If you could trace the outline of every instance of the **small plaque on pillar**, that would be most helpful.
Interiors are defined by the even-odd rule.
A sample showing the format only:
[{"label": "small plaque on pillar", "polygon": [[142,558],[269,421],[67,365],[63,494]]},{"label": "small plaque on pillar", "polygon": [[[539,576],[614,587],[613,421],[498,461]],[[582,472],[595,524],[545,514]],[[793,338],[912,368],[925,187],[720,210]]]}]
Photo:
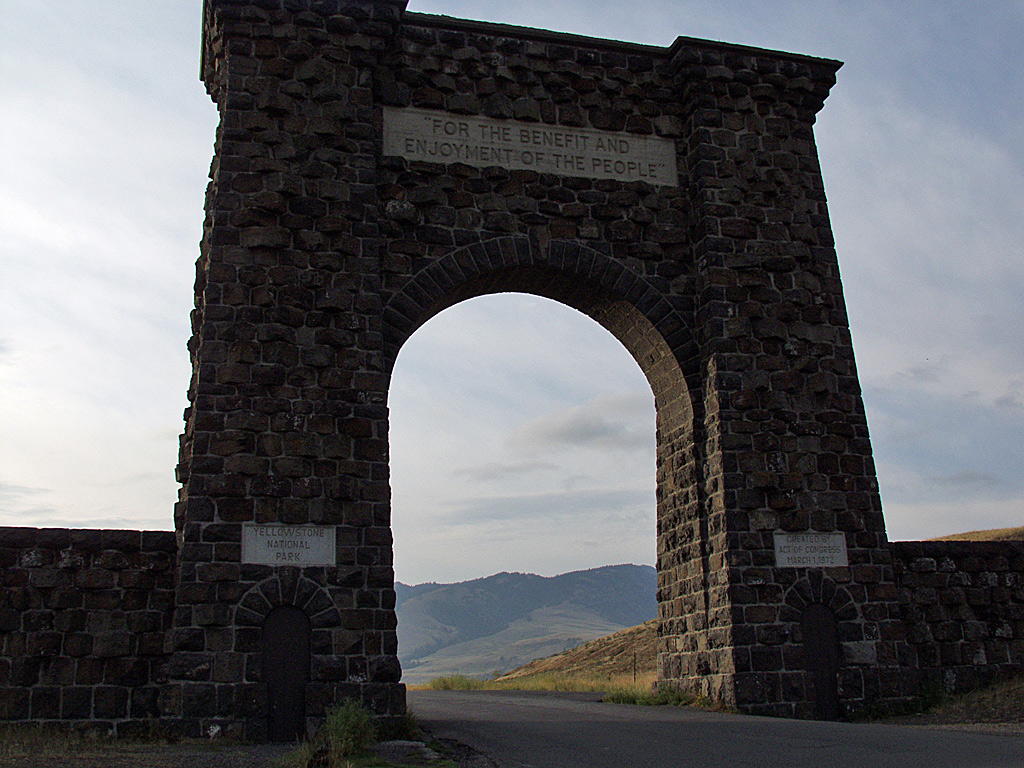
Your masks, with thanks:
[{"label": "small plaque on pillar", "polygon": [[776,567],[810,567],[821,568],[846,566],[849,564],[846,546],[845,534],[840,532],[830,533],[807,532],[797,533],[775,532],[774,539]]},{"label": "small plaque on pillar", "polygon": [[335,527],[306,525],[292,526],[273,524],[244,524],[242,528],[242,542],[241,563],[246,564],[273,565],[279,566],[284,565],[304,567],[336,565],[336,542]]}]

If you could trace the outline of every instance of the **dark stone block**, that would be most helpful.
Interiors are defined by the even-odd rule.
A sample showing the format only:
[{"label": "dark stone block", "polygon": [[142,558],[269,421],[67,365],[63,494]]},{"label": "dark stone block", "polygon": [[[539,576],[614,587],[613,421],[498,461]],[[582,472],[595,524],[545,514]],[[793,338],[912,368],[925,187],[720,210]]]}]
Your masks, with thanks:
[{"label": "dark stone block", "polygon": [[13,632],[18,631],[21,627],[21,612],[13,608],[0,608],[0,632]]},{"label": "dark stone block", "polygon": [[94,717],[99,718],[120,719],[128,716],[128,708],[129,692],[128,688],[102,685],[95,687],[93,697]]},{"label": "dark stone block", "polygon": [[28,719],[30,715],[30,690],[23,687],[0,687],[0,720],[18,721]]},{"label": "dark stone block", "polygon": [[0,547],[13,550],[21,550],[31,548],[35,545],[40,529],[24,527],[5,527],[0,529]]},{"label": "dark stone block", "polygon": [[30,708],[30,715],[31,719],[52,720],[60,718],[60,710],[61,690],[59,686],[38,686],[31,689]]},{"label": "dark stone block", "polygon": [[83,658],[78,660],[76,672],[76,684],[88,686],[101,684],[103,678],[103,674],[105,665],[103,660],[95,658]]},{"label": "dark stone block", "polygon": [[72,633],[65,635],[63,643],[63,653],[70,657],[83,657],[92,654],[93,640],[92,635],[81,633]]},{"label": "dark stone block", "polygon": [[154,686],[145,686],[132,689],[130,695],[130,717],[140,719],[158,718],[160,714],[159,701],[159,689]]},{"label": "dark stone block", "polygon": [[137,551],[140,549],[142,540],[142,532],[129,530],[105,530],[101,532],[101,539],[103,550],[116,550],[124,553]]},{"label": "dark stone block", "polygon": [[60,718],[67,720],[86,720],[92,718],[92,703],[93,689],[89,687],[76,687],[68,686],[61,689]]},{"label": "dark stone block", "polygon": [[107,663],[104,675],[104,683],[111,685],[125,687],[138,687],[149,683],[149,668],[147,663],[137,658],[119,658],[112,659]]},{"label": "dark stone block", "polygon": [[181,703],[183,718],[206,718],[215,716],[217,700],[216,686],[211,684],[194,684],[183,687]]}]

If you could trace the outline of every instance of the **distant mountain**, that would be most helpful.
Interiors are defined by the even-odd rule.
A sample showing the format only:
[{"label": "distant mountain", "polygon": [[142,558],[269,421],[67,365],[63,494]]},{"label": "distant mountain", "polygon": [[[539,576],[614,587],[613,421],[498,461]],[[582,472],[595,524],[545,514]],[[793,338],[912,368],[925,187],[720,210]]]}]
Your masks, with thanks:
[{"label": "distant mountain", "polygon": [[547,577],[518,573],[506,573],[455,584],[396,585],[399,649],[405,683],[416,684],[447,673],[487,677],[656,617],[656,571],[651,566],[617,565]]}]

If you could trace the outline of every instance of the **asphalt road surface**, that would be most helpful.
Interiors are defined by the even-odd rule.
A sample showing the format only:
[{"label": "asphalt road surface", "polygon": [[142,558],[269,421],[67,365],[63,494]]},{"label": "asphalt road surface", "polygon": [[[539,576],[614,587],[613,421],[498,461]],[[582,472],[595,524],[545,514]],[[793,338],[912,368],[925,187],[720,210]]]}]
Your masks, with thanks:
[{"label": "asphalt road surface", "polygon": [[598,703],[596,695],[562,693],[409,691],[409,710],[437,737],[457,740],[487,755],[500,768],[831,768],[1024,768],[1024,735],[991,735],[918,726],[804,721],[732,715],[671,707],[645,707]]}]

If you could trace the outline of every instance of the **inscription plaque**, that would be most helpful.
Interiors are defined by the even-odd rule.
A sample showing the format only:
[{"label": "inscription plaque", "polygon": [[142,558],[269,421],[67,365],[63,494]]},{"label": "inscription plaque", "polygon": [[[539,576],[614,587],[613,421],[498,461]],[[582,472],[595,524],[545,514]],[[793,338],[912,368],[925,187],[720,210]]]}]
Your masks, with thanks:
[{"label": "inscription plaque", "polygon": [[831,567],[848,566],[845,533],[817,533],[813,532],[797,533],[775,532],[774,537],[775,558],[777,567]]},{"label": "inscription plaque", "polygon": [[443,164],[461,163],[476,167],[498,166],[512,170],[530,170],[561,175],[625,181],[645,181],[656,185],[678,186],[675,143],[672,139],[584,128],[517,122],[413,108],[397,108],[384,106],[383,111],[383,155]]},{"label": "inscription plaque", "polygon": [[270,524],[244,524],[242,528],[242,542],[241,563],[246,564],[308,566],[336,566],[336,539],[334,527],[305,525],[293,526]]}]

